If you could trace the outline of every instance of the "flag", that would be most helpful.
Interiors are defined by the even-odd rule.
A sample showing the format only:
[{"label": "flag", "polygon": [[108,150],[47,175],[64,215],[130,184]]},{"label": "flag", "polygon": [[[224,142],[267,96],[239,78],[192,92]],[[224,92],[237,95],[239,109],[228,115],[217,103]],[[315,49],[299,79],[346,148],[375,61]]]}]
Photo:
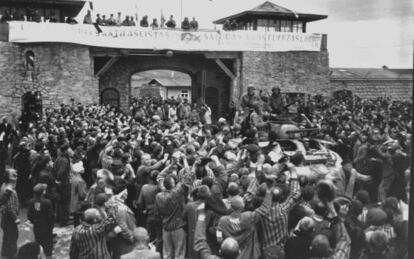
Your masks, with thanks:
[{"label": "flag", "polygon": [[161,14],[160,23],[160,27],[164,27],[164,25],[166,21],[166,20],[163,13],[163,9],[161,9]]},{"label": "flag", "polygon": [[138,25],[138,3],[135,3],[134,7],[135,9],[135,20]]}]

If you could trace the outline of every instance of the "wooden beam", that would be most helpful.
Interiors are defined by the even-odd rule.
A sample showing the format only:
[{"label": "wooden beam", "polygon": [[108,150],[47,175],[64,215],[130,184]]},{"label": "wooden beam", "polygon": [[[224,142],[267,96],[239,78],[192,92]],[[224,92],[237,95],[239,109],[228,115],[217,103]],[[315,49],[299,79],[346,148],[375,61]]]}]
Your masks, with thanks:
[{"label": "wooden beam", "polygon": [[234,80],[236,76],[234,74],[220,59],[215,59],[215,61],[222,70],[233,80]]},{"label": "wooden beam", "polygon": [[105,64],[96,74],[95,76],[98,78],[104,74],[120,57],[121,56],[112,56]]},{"label": "wooden beam", "polygon": [[235,59],[239,57],[239,53],[235,52],[208,52],[203,55],[208,59]]}]

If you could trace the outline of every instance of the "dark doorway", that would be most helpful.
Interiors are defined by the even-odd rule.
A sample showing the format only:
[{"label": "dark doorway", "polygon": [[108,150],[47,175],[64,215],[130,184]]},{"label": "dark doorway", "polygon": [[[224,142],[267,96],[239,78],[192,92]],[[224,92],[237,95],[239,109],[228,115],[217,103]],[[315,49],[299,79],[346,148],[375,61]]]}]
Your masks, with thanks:
[{"label": "dark doorway", "polygon": [[41,119],[42,113],[42,97],[41,92],[37,91],[35,92],[29,91],[24,94],[21,98],[22,102],[22,114],[21,118],[23,130],[32,122],[35,122]]},{"label": "dark doorway", "polygon": [[104,105],[108,105],[108,104],[112,107],[119,108],[120,102],[119,91],[113,88],[108,88],[104,90],[103,91],[101,94],[101,104]]},{"label": "dark doorway", "polygon": [[36,120],[41,118],[42,112],[42,96],[40,92],[38,91],[35,92],[29,91],[22,96],[22,114],[25,115],[32,120]]},{"label": "dark doorway", "polygon": [[220,100],[219,95],[219,91],[217,88],[213,87],[207,87],[205,90],[205,102],[210,108],[212,112],[212,117],[213,121],[216,121],[220,115],[218,112],[219,110],[219,102]]}]

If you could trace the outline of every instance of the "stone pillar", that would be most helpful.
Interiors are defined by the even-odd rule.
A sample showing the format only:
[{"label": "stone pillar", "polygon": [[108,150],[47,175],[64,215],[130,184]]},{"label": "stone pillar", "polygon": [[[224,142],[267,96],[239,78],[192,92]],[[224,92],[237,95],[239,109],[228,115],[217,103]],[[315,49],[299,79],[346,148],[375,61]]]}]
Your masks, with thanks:
[{"label": "stone pillar", "polygon": [[207,76],[207,72],[205,68],[203,68],[201,72],[201,90],[200,101],[201,99],[202,103],[205,103],[205,94],[206,88]]}]

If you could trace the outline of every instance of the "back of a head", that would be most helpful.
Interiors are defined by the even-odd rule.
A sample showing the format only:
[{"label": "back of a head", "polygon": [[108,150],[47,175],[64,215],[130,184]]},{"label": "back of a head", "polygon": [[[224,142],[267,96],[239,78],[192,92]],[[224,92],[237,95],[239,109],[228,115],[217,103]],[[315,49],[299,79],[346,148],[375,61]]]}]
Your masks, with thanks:
[{"label": "back of a head", "polygon": [[198,190],[197,195],[199,199],[203,200],[207,200],[211,195],[210,188],[206,185],[202,185],[198,187]]},{"label": "back of a head", "polygon": [[369,194],[366,190],[361,190],[356,193],[355,198],[361,202],[364,206],[370,204],[371,202]]},{"label": "back of a head", "polygon": [[155,184],[157,181],[157,179],[159,172],[158,170],[152,170],[150,173],[150,178]]},{"label": "back of a head", "polygon": [[245,206],[245,205],[244,201],[242,197],[238,195],[235,196],[230,198],[230,202],[232,210],[240,212],[244,210]]},{"label": "back of a head", "polygon": [[174,188],[175,186],[176,180],[174,175],[167,175],[165,179],[164,180],[164,187],[168,190],[170,190]]},{"label": "back of a head", "polygon": [[369,236],[368,241],[368,245],[370,249],[371,253],[380,254],[381,254],[386,250],[388,246],[389,240],[385,232],[381,231],[375,231]]},{"label": "back of a head", "polygon": [[133,233],[134,239],[137,243],[142,244],[147,244],[149,239],[149,235],[147,230],[145,228],[141,227],[138,227],[134,229]]},{"label": "back of a head", "polygon": [[230,182],[227,188],[227,194],[230,196],[234,196],[239,194],[239,187],[237,183],[232,182],[231,184]]},{"label": "back of a head", "polygon": [[318,201],[314,203],[313,202],[312,207],[316,215],[320,216],[324,216],[323,217],[327,214],[328,210],[328,209],[325,203],[321,202],[322,201]]},{"label": "back of a head", "polygon": [[297,152],[291,156],[290,160],[293,165],[298,166],[303,163],[304,159],[305,160],[304,156],[301,151],[300,153],[299,151]]},{"label": "back of a head", "polygon": [[17,171],[15,169],[9,168],[7,169],[6,170],[6,174],[4,176],[4,181],[6,184],[9,183],[16,183],[17,179]]},{"label": "back of a head", "polygon": [[239,245],[237,241],[233,238],[227,238],[222,242],[221,246],[220,251],[221,249],[221,256],[225,259],[235,259],[238,257],[239,253]]},{"label": "back of a head", "polygon": [[100,218],[100,215],[98,210],[94,208],[89,208],[91,209],[87,209],[84,213],[84,220],[89,224],[93,224],[97,222]]},{"label": "back of a head", "polygon": [[314,198],[315,192],[315,188],[313,186],[309,185],[308,185],[303,188],[301,194],[302,192],[302,197],[304,200],[305,201],[310,201]]},{"label": "back of a head", "polygon": [[34,242],[28,242],[20,247],[17,254],[17,259],[35,259],[39,258],[40,250],[41,252],[40,246],[38,243]]},{"label": "back of a head", "polygon": [[321,234],[317,234],[313,239],[311,243],[310,252],[312,257],[328,257],[330,256],[332,252],[329,241],[326,235]]}]

